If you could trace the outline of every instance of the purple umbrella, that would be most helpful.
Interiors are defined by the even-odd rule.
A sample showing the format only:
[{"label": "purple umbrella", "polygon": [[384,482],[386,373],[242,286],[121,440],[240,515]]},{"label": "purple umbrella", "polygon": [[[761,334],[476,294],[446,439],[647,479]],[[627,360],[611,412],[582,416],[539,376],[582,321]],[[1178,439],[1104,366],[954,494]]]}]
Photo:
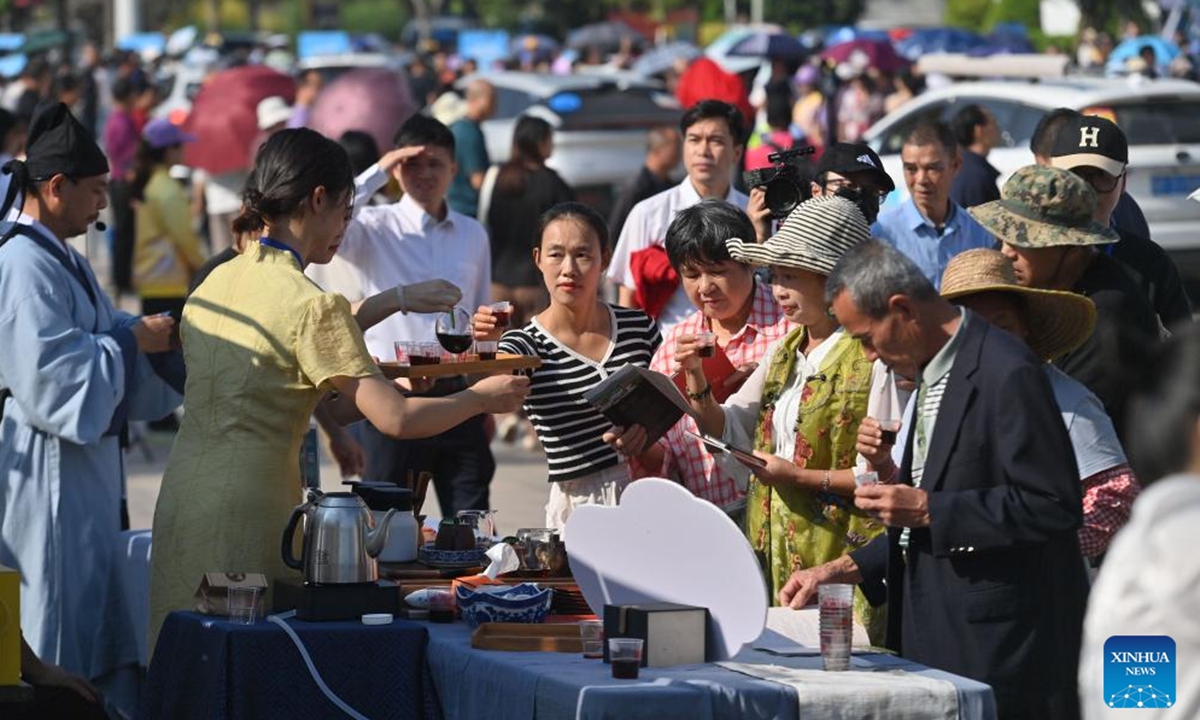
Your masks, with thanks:
[{"label": "purple umbrella", "polygon": [[348,130],[358,130],[366,132],[374,138],[381,152],[391,148],[395,132],[403,122],[419,109],[412,97],[406,77],[402,74],[383,68],[364,68],[345,72],[321,92],[314,105],[309,123],[312,128],[335,140]]},{"label": "purple umbrella", "polygon": [[895,73],[909,66],[911,62],[898,54],[890,42],[864,39],[857,39],[837,44],[828,48],[821,53],[821,58],[839,63],[847,62],[855,53],[860,53],[869,61],[869,66],[874,67],[885,73]]}]

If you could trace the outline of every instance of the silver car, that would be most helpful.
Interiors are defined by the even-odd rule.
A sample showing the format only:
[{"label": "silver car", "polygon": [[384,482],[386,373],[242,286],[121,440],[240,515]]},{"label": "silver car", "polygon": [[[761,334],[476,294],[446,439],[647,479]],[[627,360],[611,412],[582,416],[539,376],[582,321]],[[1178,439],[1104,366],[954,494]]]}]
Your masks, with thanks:
[{"label": "silver car", "polygon": [[496,114],[482,125],[490,160],[494,163],[504,162],[510,155],[514,128],[518,117],[527,113],[546,119],[554,128],[554,151],[547,163],[574,189],[579,199],[606,214],[617,189],[638,173],[644,161],[646,131],[657,126],[678,124],[682,112],[676,100],[658,84],[627,74],[588,75],[580,74],[561,76],[507,71],[475,75],[460,79],[456,85],[461,89],[477,77],[486,78],[497,90]]}]

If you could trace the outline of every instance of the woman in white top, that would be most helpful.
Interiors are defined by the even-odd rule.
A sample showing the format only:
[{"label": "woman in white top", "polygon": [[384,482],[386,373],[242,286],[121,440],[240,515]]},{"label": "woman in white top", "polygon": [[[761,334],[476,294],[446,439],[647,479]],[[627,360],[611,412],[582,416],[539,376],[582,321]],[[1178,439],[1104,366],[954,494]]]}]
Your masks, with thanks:
[{"label": "woman in white top", "polygon": [[[775,597],[795,567],[813,567],[864,545],[884,529],[880,523],[854,506],[855,470],[860,424],[880,398],[891,398],[890,374],[882,364],[868,359],[859,341],[843,332],[829,311],[825,296],[825,280],[847,249],[869,238],[868,225],[857,205],[834,195],[805,201],[787,218],[777,234],[761,245],[729,240],[730,254],[735,260],[770,267],[774,296],[787,318],[800,326],[765,352],[765,361],[723,405],[715,403],[691,337],[678,339],[675,357],[687,374],[688,393],[699,416],[698,426],[706,433],[745,449],[752,449],[765,466],[753,470],[747,497],[746,532],[762,563]],[[884,615],[856,594],[855,607],[860,619],[874,637],[882,637]]]},{"label": "woman in white top", "polygon": [[[1200,718],[1200,626],[1196,621],[1198,607],[1196,587],[1200,582],[1200,556],[1195,549],[1200,541],[1200,330],[1193,326],[1171,338],[1142,375],[1148,387],[1134,396],[1131,406],[1129,456],[1141,479],[1154,481],[1138,499],[1128,523],[1113,541],[1090,595],[1084,627],[1084,641],[1079,668],[1079,685],[1084,719],[1121,717],[1113,708],[1170,707],[1163,717]],[[1172,648],[1169,666],[1160,664],[1156,675],[1129,676],[1120,665],[1112,678],[1107,671],[1114,650],[1157,652]],[[1131,663],[1135,668],[1152,663]]]}]

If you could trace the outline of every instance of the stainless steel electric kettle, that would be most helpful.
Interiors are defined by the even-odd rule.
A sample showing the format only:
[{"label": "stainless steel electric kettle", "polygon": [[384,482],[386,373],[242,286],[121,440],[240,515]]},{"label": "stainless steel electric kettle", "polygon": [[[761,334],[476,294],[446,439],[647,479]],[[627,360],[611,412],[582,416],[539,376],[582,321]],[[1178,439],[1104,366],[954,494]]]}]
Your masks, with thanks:
[{"label": "stainless steel electric kettle", "polygon": [[[348,492],[320,494],[313,490],[307,502],[293,509],[283,534],[281,550],[284,562],[290,567],[302,571],[306,582],[318,584],[348,584],[378,581],[378,567],[376,558],[386,544],[390,520],[396,509],[389,510],[377,529],[370,511],[359,496]],[[294,529],[302,516],[305,520],[302,555],[302,562],[293,556]]]}]

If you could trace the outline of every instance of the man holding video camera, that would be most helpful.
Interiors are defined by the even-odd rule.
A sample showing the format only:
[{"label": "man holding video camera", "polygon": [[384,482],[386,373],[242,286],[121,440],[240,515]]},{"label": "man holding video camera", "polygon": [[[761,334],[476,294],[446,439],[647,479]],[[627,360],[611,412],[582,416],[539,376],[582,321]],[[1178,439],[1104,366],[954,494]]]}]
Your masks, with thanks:
[{"label": "man holding video camera", "polygon": [[744,173],[745,182],[752,190],[747,211],[754,223],[760,243],[772,234],[772,220],[782,221],[795,205],[809,198],[836,194],[854,202],[863,213],[868,223],[874,223],[883,200],[896,186],[884,169],[878,155],[866,144],[838,142],[827,148],[815,168],[809,172],[806,167],[811,167],[802,156],[811,153],[811,148],[801,148],[774,155],[776,167]]}]

